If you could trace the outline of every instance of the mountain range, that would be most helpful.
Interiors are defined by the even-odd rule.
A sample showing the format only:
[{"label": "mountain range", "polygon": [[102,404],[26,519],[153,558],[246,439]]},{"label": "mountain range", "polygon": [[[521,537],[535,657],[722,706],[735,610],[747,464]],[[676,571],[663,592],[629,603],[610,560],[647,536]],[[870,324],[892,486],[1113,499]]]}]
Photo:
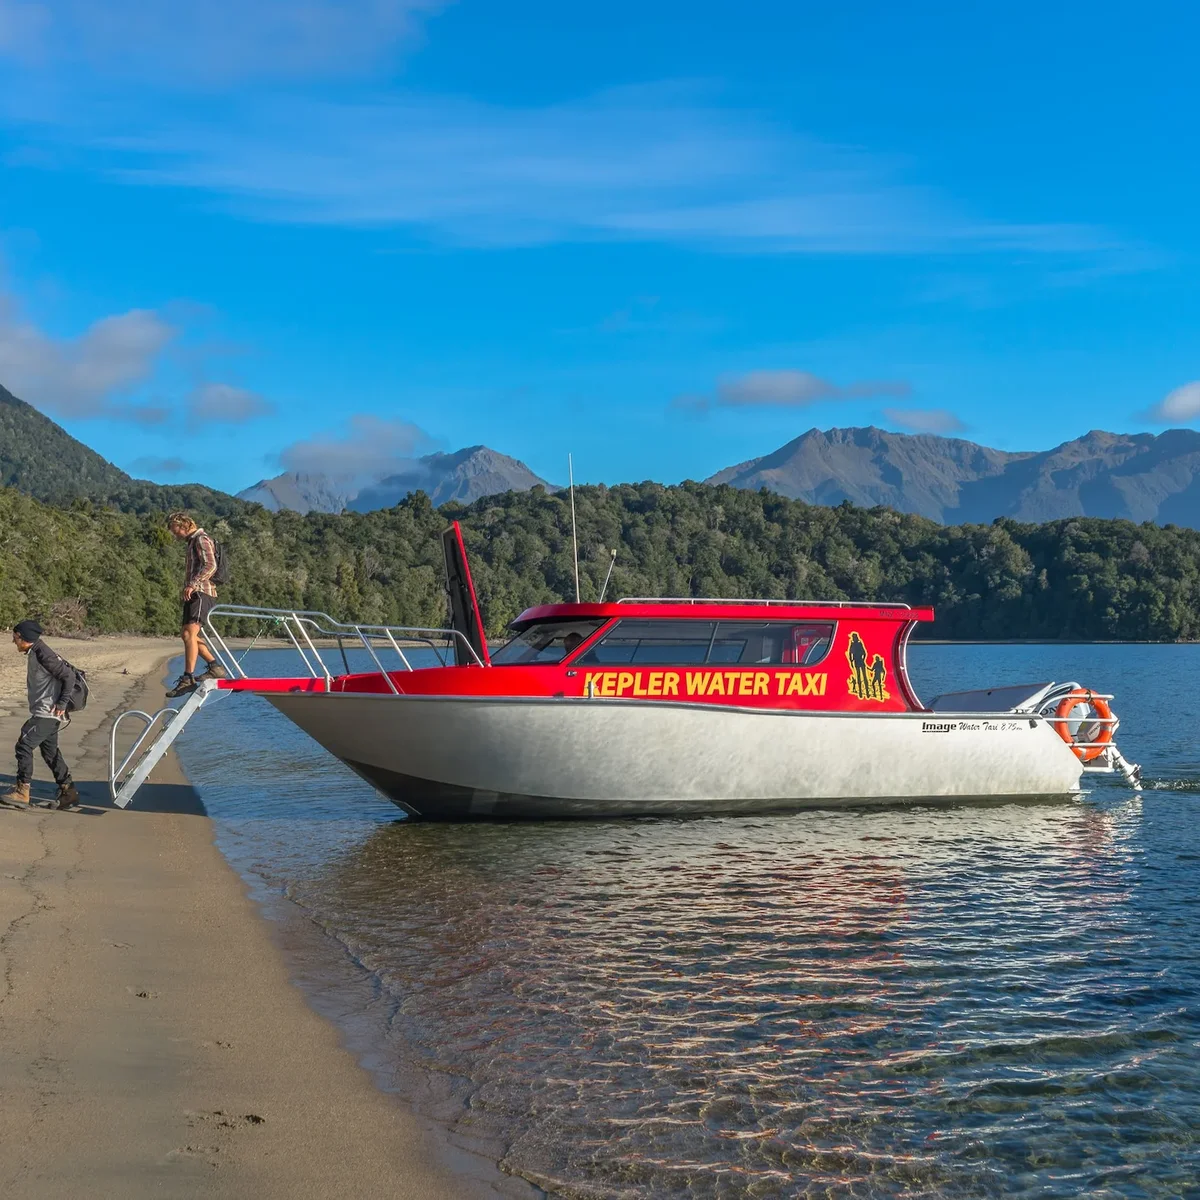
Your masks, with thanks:
[{"label": "mountain range", "polygon": [[434,453],[397,464],[398,469],[361,486],[351,479],[317,473],[288,472],[261,481],[237,494],[240,499],[259,503],[272,511],[288,509],[303,513],[352,511],[365,512],[392,507],[414,491],[424,490],[436,507],[454,500],[465,505],[485,496],[512,491],[524,491],[540,485],[551,491],[557,490],[519,461],[480,445],[449,453]]},{"label": "mountain range", "polygon": [[1159,434],[1116,434],[1094,431],[1044,452],[1002,452],[963,440],[930,435],[898,434],[871,427],[809,431],[770,454],[727,468],[704,481],[753,489],[763,488],[814,504],[833,505],[846,501],[862,506],[884,505],[946,523],[987,523],[1001,516],[1032,523],[1076,516],[1119,518],[1200,528],[1200,432],[1179,428]]},{"label": "mountain range", "polygon": [[[1200,528],[1200,431],[1176,428],[1157,435],[1092,432],[1045,451],[1009,452],[937,435],[894,433],[870,427],[808,431],[769,454],[726,468],[704,481],[747,489],[766,489],[813,504],[883,505],[945,523],[988,523],[1000,516],[1032,523],[1076,516],[1118,518]],[[425,491],[436,505],[541,486],[556,491],[522,462],[480,445],[408,460],[386,475],[363,484],[318,473],[287,473],[262,481],[234,497],[199,484],[161,485],[129,476],[0,385],[0,483],[57,506],[83,499],[135,512],[190,507],[221,515],[243,511],[250,502],[272,510],[365,512],[393,506],[417,488]]]}]

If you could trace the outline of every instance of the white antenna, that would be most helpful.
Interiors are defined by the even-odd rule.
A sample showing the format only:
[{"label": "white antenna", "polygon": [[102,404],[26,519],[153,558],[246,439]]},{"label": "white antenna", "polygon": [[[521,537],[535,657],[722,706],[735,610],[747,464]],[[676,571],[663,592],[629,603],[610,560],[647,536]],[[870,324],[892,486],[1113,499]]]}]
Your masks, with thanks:
[{"label": "white antenna", "polygon": [[570,496],[574,565],[575,589],[575,598],[576,604],[580,602],[578,550],[573,485],[573,466],[572,457],[569,452],[568,456],[569,472]]},{"label": "white antenna", "polygon": [[617,556],[617,551],[614,547],[611,552],[611,556],[610,563],[599,598],[599,603],[603,602],[616,560]]}]

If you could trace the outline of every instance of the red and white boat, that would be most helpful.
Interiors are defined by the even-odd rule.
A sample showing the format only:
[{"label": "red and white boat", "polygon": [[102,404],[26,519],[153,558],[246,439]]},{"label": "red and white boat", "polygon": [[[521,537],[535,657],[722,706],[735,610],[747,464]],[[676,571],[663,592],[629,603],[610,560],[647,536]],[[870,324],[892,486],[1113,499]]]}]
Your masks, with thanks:
[{"label": "red and white boat", "polygon": [[[916,623],[933,619],[932,609],[880,603],[644,599],[542,605],[513,621],[510,640],[490,654],[457,524],[445,536],[452,628],[433,630],[339,624],[323,614],[224,606],[215,609],[208,627],[210,643],[233,675],[220,689],[258,694],[413,817],[442,820],[746,813],[794,808],[1072,794],[1086,771],[1118,771],[1136,785],[1139,771],[1117,751],[1109,696],[1069,682],[996,687],[939,696],[923,705],[908,680],[904,651]],[[249,677],[221,634],[223,621],[265,618],[286,632],[305,665],[303,675],[281,678]],[[370,671],[351,671],[346,644],[369,653]],[[434,647],[431,665],[419,665],[421,647]]]}]

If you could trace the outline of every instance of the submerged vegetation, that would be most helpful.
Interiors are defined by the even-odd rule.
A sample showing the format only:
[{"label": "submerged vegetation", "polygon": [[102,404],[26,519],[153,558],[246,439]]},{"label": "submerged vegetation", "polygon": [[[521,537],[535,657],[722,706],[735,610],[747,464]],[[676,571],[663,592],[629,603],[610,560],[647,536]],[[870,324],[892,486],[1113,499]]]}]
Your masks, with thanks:
[{"label": "submerged vegetation", "polygon": [[[596,599],[614,547],[618,552],[608,596],[639,595],[898,600],[935,606],[937,619],[931,635],[949,638],[1121,639],[1190,640],[1200,638],[1200,531],[1085,517],[1027,526],[1003,518],[989,525],[948,526],[883,508],[817,507],[771,494],[689,483],[677,486],[646,484],[576,489],[582,600]],[[452,518],[461,519],[488,630],[496,634],[525,606],[574,596],[570,517],[566,497],[535,489],[437,509],[419,492],[392,509],[366,514],[275,514],[245,504],[196,514],[228,548],[233,581],[221,599],[237,603],[325,610],[334,617],[376,623],[439,625],[446,621],[440,534]],[[79,499],[67,508],[50,507],[11,488],[0,489],[0,619],[6,626],[27,615],[41,615],[55,631],[171,633],[178,627],[182,548],[168,536],[161,511],[121,511]]]}]

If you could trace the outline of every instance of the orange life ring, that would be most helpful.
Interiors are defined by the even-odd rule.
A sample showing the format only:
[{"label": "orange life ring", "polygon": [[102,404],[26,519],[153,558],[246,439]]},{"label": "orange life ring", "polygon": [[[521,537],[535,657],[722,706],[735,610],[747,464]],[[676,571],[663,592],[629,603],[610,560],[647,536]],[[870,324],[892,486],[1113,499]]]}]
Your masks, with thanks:
[{"label": "orange life ring", "polygon": [[[1112,740],[1115,726],[1112,722],[1112,711],[1107,702],[1086,689],[1081,688],[1073,691],[1063,698],[1056,711],[1055,728],[1059,735],[1071,748],[1078,758],[1085,762],[1092,761],[1103,753],[1106,746]],[[1081,704],[1091,707],[1103,723],[1099,726],[1099,733],[1085,745],[1077,745],[1068,724],[1071,712]]]}]

